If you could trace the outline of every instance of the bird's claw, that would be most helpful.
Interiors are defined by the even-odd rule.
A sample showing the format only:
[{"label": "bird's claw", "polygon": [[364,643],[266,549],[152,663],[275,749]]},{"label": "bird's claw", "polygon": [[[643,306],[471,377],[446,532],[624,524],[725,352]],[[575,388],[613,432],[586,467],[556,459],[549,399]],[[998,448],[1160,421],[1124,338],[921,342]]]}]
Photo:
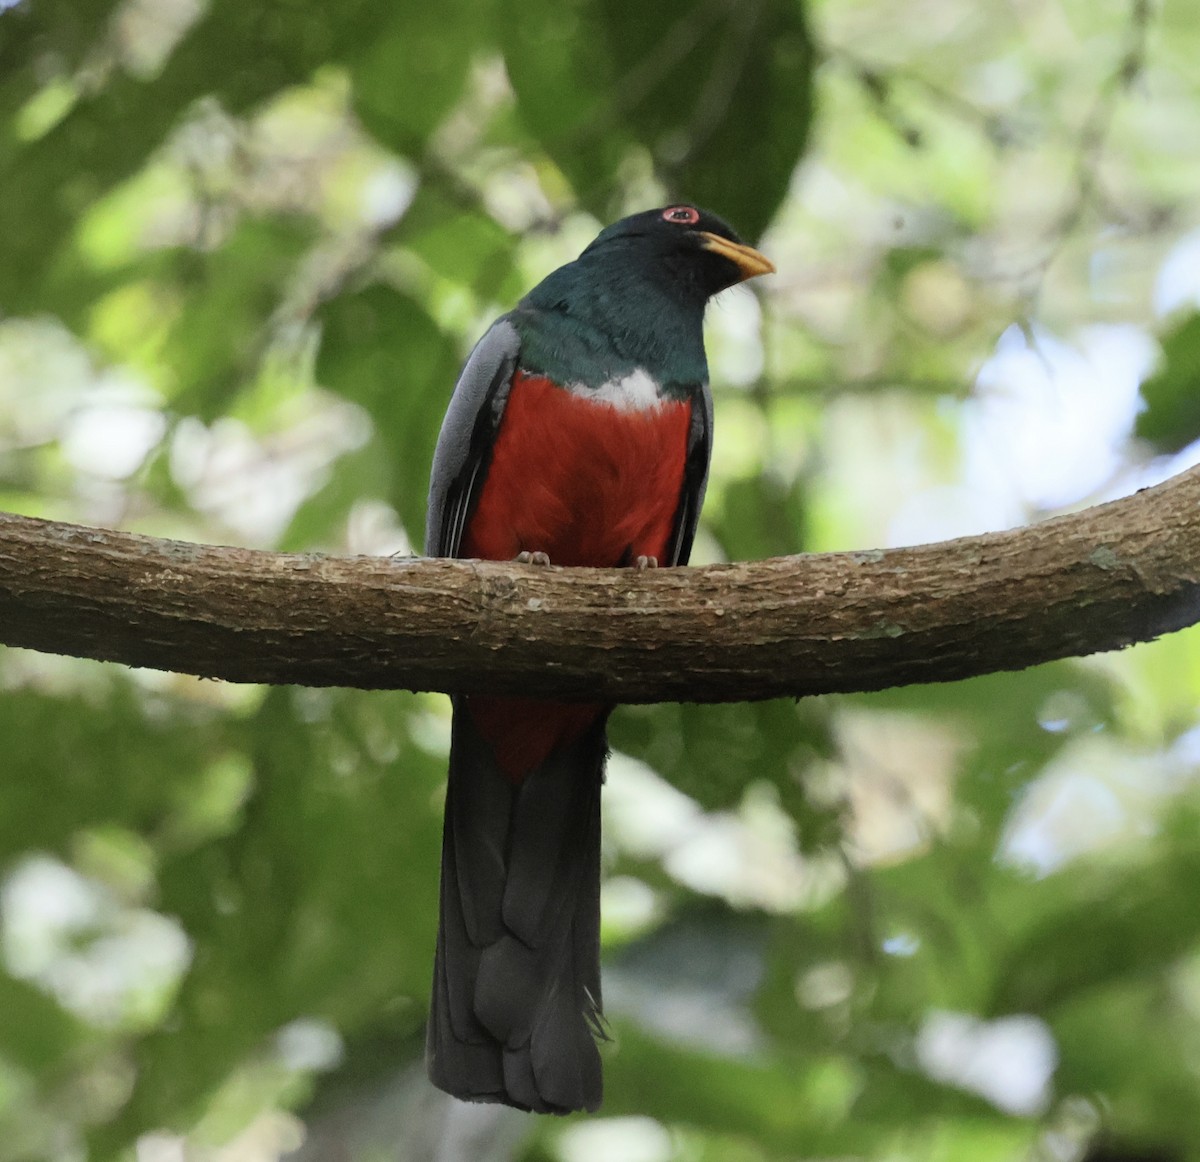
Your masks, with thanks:
[{"label": "bird's claw", "polygon": [[654,569],[658,567],[658,561],[656,557],[652,556],[640,555],[635,559],[634,566],[637,571],[644,571],[650,569]]},{"label": "bird's claw", "polygon": [[548,554],[542,551],[521,551],[515,559],[517,563],[530,564],[537,566],[549,566],[551,562]]}]

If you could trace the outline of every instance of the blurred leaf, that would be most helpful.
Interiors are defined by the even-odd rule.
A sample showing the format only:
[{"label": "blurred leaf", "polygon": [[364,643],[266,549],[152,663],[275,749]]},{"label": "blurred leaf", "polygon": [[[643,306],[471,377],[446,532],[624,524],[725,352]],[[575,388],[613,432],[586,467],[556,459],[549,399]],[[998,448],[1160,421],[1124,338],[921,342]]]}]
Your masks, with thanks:
[{"label": "blurred leaf", "polygon": [[718,1133],[748,1134],[768,1147],[788,1151],[825,1152],[832,1148],[853,1149],[854,1135],[846,1135],[843,1119],[857,1085],[852,1064],[842,1060],[797,1054],[766,1061],[722,1056],[651,1038],[632,1025],[623,1024],[617,1028],[617,1044],[608,1061],[605,1107],[608,1114],[637,1113]]},{"label": "blurred leaf", "polygon": [[27,691],[8,691],[0,701],[0,738],[5,739],[8,774],[0,783],[0,860],[9,861],[28,849],[60,852],[75,829],[100,822],[120,824],[133,830],[150,829],[169,818],[177,796],[204,780],[207,767],[230,742],[222,725],[198,714],[196,721],[163,721],[139,701],[135,691],[118,679],[96,699],[54,697]]},{"label": "blurred leaf", "polygon": [[1137,436],[1151,442],[1161,453],[1174,453],[1200,437],[1200,313],[1192,313],[1177,322],[1162,339],[1162,358],[1158,370],[1141,385],[1141,394],[1146,407],[1137,417],[1135,432]]},{"label": "blurred leaf", "polygon": [[[1127,979],[1154,975],[1200,943],[1200,898],[1173,890],[1175,885],[1200,880],[1200,815],[1193,804],[1183,805],[1169,816],[1166,832],[1134,861],[1098,868],[1083,859],[1036,885],[1037,908],[1031,908],[1034,886],[1007,904],[1007,929],[1009,936],[998,971],[995,1012],[1039,1011]],[[1103,910],[1105,924],[1096,925],[1097,912]]]},{"label": "blurred leaf", "polygon": [[270,1035],[295,1018],[318,1017],[348,1031],[390,1009],[410,1038],[395,1041],[397,1059],[416,1055],[432,961],[441,824],[435,789],[443,776],[442,765],[409,745],[404,727],[413,696],[338,691],[304,693],[282,688],[273,691],[247,728],[246,741],[254,761],[255,789],[238,832],[166,863],[160,876],[164,909],[180,917],[202,951],[183,987],[170,1028],[145,1038],[138,1047],[138,1085],[120,1120],[95,1139],[102,1154],[132,1139],[143,1127],[176,1124],[197,1118],[204,1100],[245,1055],[271,1053]]},{"label": "blurred leaf", "polygon": [[68,1055],[85,1041],[87,1034],[84,1026],[73,1019],[54,1001],[33,987],[0,972],[0,1059],[38,1074],[61,1070],[67,1063]]},{"label": "blurred leaf", "polygon": [[609,1059],[606,1113],[638,1113],[720,1134],[741,1134],[788,1156],[867,1152],[890,1136],[926,1132],[942,1117],[960,1117],[996,1127],[1003,1119],[978,1098],[937,1085],[916,1073],[908,1073],[886,1062],[875,1061],[868,1067],[843,1055],[795,1048],[745,1057],[722,1057],[651,1037],[624,1023],[617,1029],[617,1047]]},{"label": "blurred leaf", "polygon": [[341,542],[347,517],[356,501],[381,496],[389,491],[391,473],[385,447],[378,441],[373,441],[368,446],[339,458],[325,485],[299,506],[287,530],[279,540],[278,550],[288,552],[303,552]]},{"label": "blurred leaf", "polygon": [[732,481],[724,489],[720,511],[707,518],[727,557],[731,560],[754,560],[803,552],[806,540],[807,508],[803,479],[785,488],[771,475],[757,475]]},{"label": "blurred leaf", "polygon": [[470,288],[471,292],[483,301],[494,299],[506,309],[530,288],[517,282],[519,276],[513,269],[517,241],[492,218],[474,206],[466,206],[437,187],[435,180],[424,184],[392,235],[405,249],[421,258],[439,276]]},{"label": "blurred leaf", "polygon": [[985,847],[996,842],[1021,791],[1037,773],[1070,739],[1113,725],[1115,716],[1114,702],[1120,692],[1104,674],[1069,660],[1026,669],[1019,674],[985,675],[962,682],[907,686],[863,696],[846,696],[847,703],[881,709],[902,710],[936,718],[970,741],[970,749],[963,756],[956,793],[958,805],[971,813],[971,823],[980,829],[975,841]]},{"label": "blurred leaf", "polygon": [[760,236],[779,205],[805,143],[811,114],[811,74],[814,56],[801,6],[793,0],[764,0],[647,6],[628,0],[577,0],[569,5],[547,0],[512,0],[502,9],[501,42],[523,119],[573,184],[580,199],[602,218],[610,216],[613,172],[634,142],[648,149],[673,198],[690,199],[728,218],[749,238]]},{"label": "blurred leaf", "polygon": [[[619,708],[610,723],[611,745],[649,764],[675,787],[696,799],[706,809],[725,809],[737,804],[748,786],[762,779],[778,788],[784,805],[798,818],[815,825],[818,819],[802,795],[802,777],[812,759],[830,754],[832,747],[826,720],[819,704],[777,700],[759,703],[698,705],[672,704]],[[829,822],[820,815],[824,832]]]},{"label": "blurred leaf", "polygon": [[286,83],[302,79],[316,62],[297,59],[285,25],[270,31],[273,20],[255,6],[244,6],[232,0],[215,0],[208,15],[175,52],[162,76],[152,84],[116,73],[97,94],[83,100],[49,133],[7,159],[0,153],[0,219],[25,225],[6,242],[6,261],[0,264],[0,307],[10,311],[44,309],[48,302],[59,303],[71,315],[87,301],[89,278],[80,268],[72,243],[72,224],[90,204],[143,165],[191,103],[205,94],[219,92],[228,107],[238,111]]},{"label": "blurred leaf", "polygon": [[40,0],[6,7],[0,20],[0,122],[5,128],[0,134],[0,166],[13,143],[7,139],[9,120],[20,106],[31,99],[47,79],[37,65],[52,62],[62,76],[78,67],[117,5],[116,0]]},{"label": "blurred leaf", "polygon": [[317,367],[318,381],[364,407],[374,420],[378,438],[385,448],[392,477],[386,497],[397,509],[414,545],[422,542],[429,468],[442,418],[456,380],[460,362],[458,349],[415,300],[380,283],[354,295],[343,296],[328,305],[322,315],[323,335]]},{"label": "blurred leaf", "polygon": [[428,134],[458,100],[485,27],[486,10],[474,0],[444,0],[436,5],[393,5],[389,22],[364,41],[364,53],[351,63],[355,109],[366,128],[382,143],[401,153],[420,154]]},{"label": "blurred leaf", "polygon": [[176,410],[209,421],[229,411],[236,392],[251,381],[266,351],[269,319],[278,306],[300,255],[311,240],[311,228],[299,220],[250,220],[244,221],[226,243],[211,254],[180,250],[162,263],[169,281],[163,287],[164,297],[182,304],[165,337],[161,358],[170,378],[170,395]]},{"label": "blurred leaf", "polygon": [[1183,1162],[1183,1156],[1169,1149],[1114,1141],[1101,1141],[1091,1147],[1081,1162]]},{"label": "blurred leaf", "polygon": [[1153,1142],[1176,1140],[1195,1146],[1196,1045],[1191,1024],[1164,993],[1127,981],[1070,1000],[1053,1018],[1052,1027],[1062,1056],[1056,1079],[1066,1091],[1105,1094],[1107,1122],[1132,1139]]}]

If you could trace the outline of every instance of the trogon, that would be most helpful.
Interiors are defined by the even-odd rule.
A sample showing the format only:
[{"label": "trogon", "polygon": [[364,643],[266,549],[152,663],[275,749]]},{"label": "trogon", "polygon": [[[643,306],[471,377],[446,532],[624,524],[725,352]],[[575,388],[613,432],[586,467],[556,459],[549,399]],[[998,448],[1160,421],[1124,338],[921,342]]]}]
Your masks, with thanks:
[{"label": "trogon", "polygon": [[[566,566],[645,567],[687,563],[705,490],[712,435],[712,407],[703,337],[703,314],[709,297],[738,282],[773,270],[772,264],[717,217],[688,204],[628,216],[603,230],[577,259],[550,274],[486,332],[467,360],[450,400],[434,458],[427,516],[426,554],[433,556],[528,561]],[[603,1089],[596,1037],[602,1037],[599,962],[600,792],[607,749],[605,725],[612,706],[474,695],[454,697],[441,872],[440,919],[426,1050],[428,1072],[435,1085],[460,1098],[559,1114],[598,1107]]]}]

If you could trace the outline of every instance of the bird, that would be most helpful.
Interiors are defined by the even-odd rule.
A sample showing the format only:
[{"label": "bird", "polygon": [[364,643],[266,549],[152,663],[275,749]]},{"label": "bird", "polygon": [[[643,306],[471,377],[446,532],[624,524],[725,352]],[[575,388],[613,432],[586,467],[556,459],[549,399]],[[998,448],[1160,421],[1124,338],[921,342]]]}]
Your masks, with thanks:
[{"label": "bird", "polygon": [[[676,204],[627,216],[603,229],[578,258],[551,273],[487,330],[468,357],[453,390],[433,456],[425,544],[427,556],[520,561],[540,565],[649,568],[687,564],[704,496],[712,442],[713,409],[703,337],[704,308],[712,295],[775,268],[720,218],[691,204]],[[452,697],[452,729],[444,817],[438,933],[426,1041],[426,1068],[433,1085],[465,1101],[502,1103],[536,1113],[563,1114],[600,1107],[603,1081],[597,1040],[604,1040],[599,964],[600,794],[607,754],[608,705],[477,695]]]}]

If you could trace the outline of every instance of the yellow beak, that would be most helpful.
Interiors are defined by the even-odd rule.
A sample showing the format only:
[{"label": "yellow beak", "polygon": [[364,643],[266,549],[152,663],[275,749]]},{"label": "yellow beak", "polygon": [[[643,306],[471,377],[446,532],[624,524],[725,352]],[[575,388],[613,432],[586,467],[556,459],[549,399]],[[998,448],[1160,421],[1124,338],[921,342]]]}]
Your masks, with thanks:
[{"label": "yellow beak", "polygon": [[736,243],[711,232],[703,231],[700,235],[703,239],[703,247],[732,261],[741,273],[741,282],[757,276],[775,272],[775,267],[771,261],[758,251],[747,245]]}]

